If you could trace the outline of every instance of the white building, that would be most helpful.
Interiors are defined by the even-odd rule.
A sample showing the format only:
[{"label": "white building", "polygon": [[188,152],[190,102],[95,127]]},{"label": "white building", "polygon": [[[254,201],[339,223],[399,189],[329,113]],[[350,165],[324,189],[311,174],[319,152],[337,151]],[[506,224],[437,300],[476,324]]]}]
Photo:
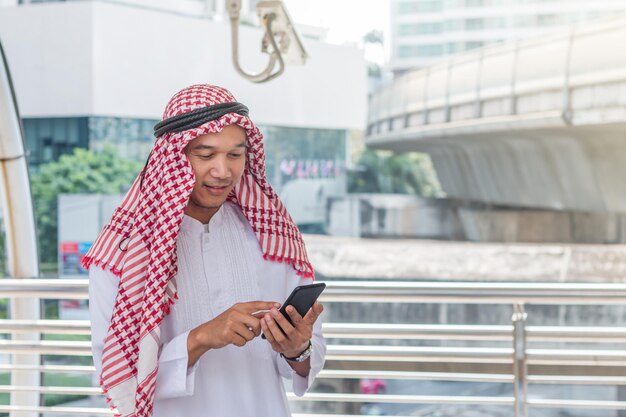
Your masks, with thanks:
[{"label": "white building", "polygon": [[391,58],[390,67],[396,73],[400,73],[408,69],[428,66],[439,61],[444,57],[493,43],[520,39],[548,32],[568,25],[626,12],[626,1],[619,0],[429,0],[391,0]]},{"label": "white building", "polygon": [[[179,5],[177,11],[139,5],[144,0],[44,2],[29,0],[31,4],[0,7],[0,39],[8,59],[14,82],[32,164],[36,165],[47,161],[72,146],[94,147],[97,141],[118,141],[120,146],[128,148],[126,155],[143,160],[144,142],[152,142],[152,125],[161,118],[165,104],[175,92],[192,83],[210,82],[230,88],[239,101],[247,104],[256,123],[267,128],[271,135],[301,133],[314,143],[316,135],[341,132],[341,136],[352,130],[363,130],[366,111],[366,65],[361,51],[354,47],[330,45],[310,36],[301,37],[310,57],[304,66],[288,66],[282,76],[268,83],[254,84],[238,76],[231,63],[230,22],[201,15],[181,13],[183,4],[223,5],[223,1],[161,1],[162,5]],[[257,72],[265,67],[268,57],[260,52],[262,33],[260,28],[240,25],[240,62],[247,72]]]},{"label": "white building", "polygon": [[[218,19],[224,18],[225,0],[120,0],[116,2],[145,8],[183,14],[197,16],[205,16]],[[0,0],[0,6],[15,6],[30,5],[40,3],[50,3],[68,1],[66,0]],[[250,18],[254,13],[254,8],[258,0],[242,0],[242,15]]]},{"label": "white building", "polygon": [[[36,167],[78,147],[97,149],[106,144],[114,145],[123,157],[144,161],[154,141],[153,126],[161,118],[164,107],[174,93],[193,83],[211,83],[227,87],[238,100],[249,107],[251,117],[265,134],[268,177],[278,189],[291,179],[328,179],[341,177],[350,156],[349,137],[355,131],[363,131],[366,117],[367,71],[363,53],[355,47],[331,45],[309,36],[302,37],[309,58],[304,66],[288,66],[280,77],[268,83],[254,84],[237,74],[231,62],[230,21],[205,14],[208,6],[223,5],[223,1],[157,1],[129,0],[124,2],[92,1],[45,2],[5,1],[0,9],[0,38],[11,70],[24,128],[30,166]],[[239,33],[240,63],[247,72],[257,72],[266,67],[268,56],[260,52],[263,33],[259,27],[241,25]],[[179,7],[198,6],[198,13],[187,13]],[[166,5],[179,5],[178,10],[166,9]]]}]

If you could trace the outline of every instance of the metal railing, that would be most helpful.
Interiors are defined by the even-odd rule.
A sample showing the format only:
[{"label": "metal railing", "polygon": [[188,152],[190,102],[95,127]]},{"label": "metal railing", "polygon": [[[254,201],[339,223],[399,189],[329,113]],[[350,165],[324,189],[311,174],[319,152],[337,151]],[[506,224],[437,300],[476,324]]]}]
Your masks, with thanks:
[{"label": "metal railing", "polygon": [[[475,325],[395,323],[348,323],[328,322],[324,324],[324,333],[329,341],[326,366],[317,378],[342,392],[311,392],[301,398],[289,395],[293,402],[326,403],[335,405],[335,415],[358,415],[353,406],[361,403],[432,405],[481,405],[513,408],[515,416],[528,416],[529,408],[582,408],[626,410],[626,401],[604,401],[588,399],[529,398],[528,385],[603,385],[626,386],[626,349],[613,347],[626,341],[626,327],[527,326],[527,305],[626,305],[626,284],[511,283],[326,281],[328,286],[321,300],[331,308],[338,303],[405,303],[499,305],[511,305],[514,310],[509,325]],[[377,378],[389,380],[442,381],[509,384],[512,390],[504,396],[361,394],[354,392],[354,382],[364,378]],[[0,298],[87,299],[87,281],[83,279],[0,279]],[[0,340],[0,353],[91,356],[90,341]],[[9,320],[0,320],[0,333],[43,333],[89,335],[89,322],[80,320],[25,320],[15,317]],[[66,415],[110,415],[111,411],[103,408],[54,406],[46,407],[23,407],[14,404],[0,407],[0,412],[21,411]],[[0,392],[35,392],[47,394],[101,395],[98,387],[24,386],[0,385]],[[94,373],[94,366],[56,364],[20,365],[0,363],[0,371],[32,370],[44,373]],[[393,345],[394,342],[420,341],[441,342],[438,346]],[[477,342],[482,346],[448,346],[444,344],[459,341]],[[532,347],[540,343],[557,343],[556,347]],[[590,347],[585,349],[568,347],[568,342]],[[300,416],[321,414],[293,414]]]}]

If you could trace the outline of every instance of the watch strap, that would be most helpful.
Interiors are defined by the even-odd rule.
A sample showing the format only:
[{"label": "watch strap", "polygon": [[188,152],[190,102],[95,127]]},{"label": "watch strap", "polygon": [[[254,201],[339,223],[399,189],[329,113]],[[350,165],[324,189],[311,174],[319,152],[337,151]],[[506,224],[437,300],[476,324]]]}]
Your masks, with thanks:
[{"label": "watch strap", "polygon": [[309,343],[306,349],[296,357],[288,357],[281,353],[280,355],[285,359],[289,361],[296,362],[302,362],[309,358],[312,352],[312,344],[310,340]]}]

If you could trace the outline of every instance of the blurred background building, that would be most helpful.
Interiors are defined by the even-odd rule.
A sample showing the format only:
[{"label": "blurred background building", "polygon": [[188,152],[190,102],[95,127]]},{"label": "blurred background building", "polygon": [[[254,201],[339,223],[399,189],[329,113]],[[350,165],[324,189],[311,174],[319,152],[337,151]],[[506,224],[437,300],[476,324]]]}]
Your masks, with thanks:
[{"label": "blurred background building", "polygon": [[[224,1],[128,1],[119,2],[78,2],[38,1],[2,2],[5,7],[0,14],[0,34],[9,62],[19,100],[30,164],[34,173],[39,167],[79,148],[97,151],[108,145],[115,148],[121,158],[144,162],[154,141],[152,130],[169,98],[178,90],[193,83],[211,82],[228,87],[238,99],[248,105],[253,119],[265,134],[268,177],[278,191],[289,181],[299,181],[304,184],[291,190],[290,195],[297,199],[305,195],[318,195],[321,189],[336,192],[345,190],[345,174],[351,158],[349,137],[362,131],[366,108],[366,70],[362,52],[353,46],[338,46],[325,43],[321,37],[323,31],[304,27],[302,33],[310,58],[306,66],[293,68],[271,84],[253,84],[235,74],[231,62],[229,20],[224,16]],[[262,69],[266,58],[260,52],[262,31],[253,24],[256,2],[244,2],[244,24],[240,31],[242,66],[251,69]],[[293,207],[295,216],[302,225],[320,229],[324,219],[321,202],[312,201],[308,209]],[[302,102],[293,97],[310,97]]]},{"label": "blurred background building", "polygon": [[626,3],[621,0],[596,0],[592,1],[580,0],[392,0],[391,11],[391,57],[389,65],[394,73],[399,74],[410,69],[424,67],[436,63],[445,57],[491,44],[517,40],[548,33],[579,23],[583,23],[599,18],[608,17],[626,11]]}]

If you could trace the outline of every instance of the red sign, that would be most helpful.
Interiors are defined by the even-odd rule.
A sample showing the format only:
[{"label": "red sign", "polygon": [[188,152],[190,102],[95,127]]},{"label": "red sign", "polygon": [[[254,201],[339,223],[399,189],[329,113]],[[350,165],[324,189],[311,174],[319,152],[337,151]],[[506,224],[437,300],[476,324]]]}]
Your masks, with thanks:
[{"label": "red sign", "polygon": [[79,253],[79,246],[78,242],[64,242],[60,244],[61,248],[61,253]]}]

